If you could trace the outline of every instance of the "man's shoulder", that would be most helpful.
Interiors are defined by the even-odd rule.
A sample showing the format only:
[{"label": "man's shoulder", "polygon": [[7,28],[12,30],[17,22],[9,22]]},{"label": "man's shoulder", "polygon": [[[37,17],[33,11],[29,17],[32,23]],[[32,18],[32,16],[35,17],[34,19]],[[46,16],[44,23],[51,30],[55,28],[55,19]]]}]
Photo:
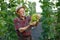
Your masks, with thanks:
[{"label": "man's shoulder", "polygon": [[27,20],[30,21],[31,20],[31,16],[27,16]]},{"label": "man's shoulder", "polygon": [[14,18],[14,21],[17,21],[18,19],[18,17]]},{"label": "man's shoulder", "polygon": [[27,16],[28,19],[32,17],[31,16]]}]

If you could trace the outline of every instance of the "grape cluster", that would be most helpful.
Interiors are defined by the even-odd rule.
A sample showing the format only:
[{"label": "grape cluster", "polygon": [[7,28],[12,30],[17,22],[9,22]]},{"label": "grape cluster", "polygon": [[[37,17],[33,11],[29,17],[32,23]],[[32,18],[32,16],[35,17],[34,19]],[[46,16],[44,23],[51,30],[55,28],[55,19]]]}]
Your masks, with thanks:
[{"label": "grape cluster", "polygon": [[34,13],[31,17],[31,22],[38,21],[40,19],[41,15],[35,14]]}]

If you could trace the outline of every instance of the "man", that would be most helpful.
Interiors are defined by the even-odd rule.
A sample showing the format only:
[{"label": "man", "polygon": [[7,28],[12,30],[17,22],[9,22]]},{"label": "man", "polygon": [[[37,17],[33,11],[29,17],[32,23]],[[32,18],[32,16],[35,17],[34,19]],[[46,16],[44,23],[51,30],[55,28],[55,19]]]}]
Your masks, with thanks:
[{"label": "man", "polygon": [[31,27],[36,25],[38,23],[36,22],[30,23],[31,19],[31,17],[29,16],[26,17],[24,14],[25,14],[25,8],[24,7],[19,7],[16,11],[16,15],[17,13],[18,17],[14,19],[15,30],[16,30],[18,37],[19,40],[32,40],[31,33]]}]

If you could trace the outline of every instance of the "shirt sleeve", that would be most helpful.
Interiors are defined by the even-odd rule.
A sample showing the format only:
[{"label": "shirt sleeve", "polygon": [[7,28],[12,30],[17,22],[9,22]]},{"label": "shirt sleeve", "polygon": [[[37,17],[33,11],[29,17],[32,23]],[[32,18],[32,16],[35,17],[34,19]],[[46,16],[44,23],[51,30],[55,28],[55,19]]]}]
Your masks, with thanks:
[{"label": "shirt sleeve", "polygon": [[15,30],[18,30],[21,26],[18,22],[18,20],[16,19],[14,19],[14,24]]}]

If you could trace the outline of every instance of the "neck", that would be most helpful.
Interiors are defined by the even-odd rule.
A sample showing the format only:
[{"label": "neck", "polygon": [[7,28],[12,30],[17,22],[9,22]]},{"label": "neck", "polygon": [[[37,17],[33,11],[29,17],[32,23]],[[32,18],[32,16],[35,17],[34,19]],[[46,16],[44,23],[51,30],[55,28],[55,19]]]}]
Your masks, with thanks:
[{"label": "neck", "polygon": [[20,18],[24,20],[25,18],[25,16],[20,16]]}]

